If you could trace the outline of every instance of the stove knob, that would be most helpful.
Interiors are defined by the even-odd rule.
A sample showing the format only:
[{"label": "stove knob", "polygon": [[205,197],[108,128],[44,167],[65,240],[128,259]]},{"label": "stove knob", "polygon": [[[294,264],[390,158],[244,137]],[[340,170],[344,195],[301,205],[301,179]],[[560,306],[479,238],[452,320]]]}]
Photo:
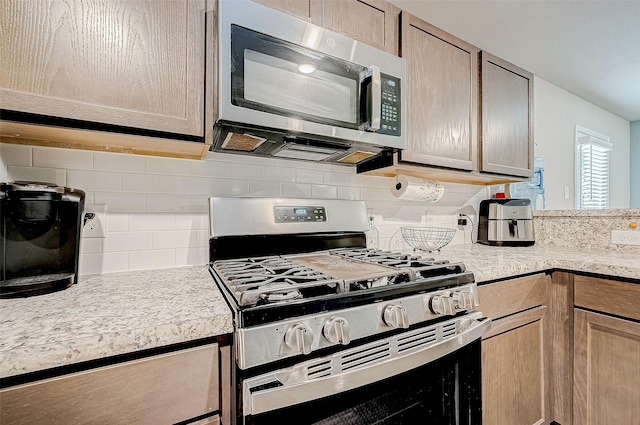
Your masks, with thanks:
[{"label": "stove knob", "polygon": [[349,330],[349,326],[348,322],[344,318],[338,317],[331,317],[325,324],[323,330],[324,335],[327,340],[333,343],[345,345],[349,344],[350,340]]},{"label": "stove knob", "polygon": [[455,314],[454,301],[452,297],[443,295],[436,295],[431,298],[429,303],[432,311],[437,314],[444,315],[451,315]]},{"label": "stove knob", "polygon": [[454,292],[453,296],[454,304],[456,309],[465,310],[472,310],[479,305],[478,304],[473,293],[464,291],[457,291],[459,292]]},{"label": "stove knob", "polygon": [[401,305],[389,305],[384,309],[383,316],[383,322],[387,325],[394,328],[408,328],[409,326],[408,314],[406,308]]},{"label": "stove knob", "polygon": [[310,327],[303,323],[295,323],[285,332],[285,342],[287,346],[297,353],[308,354],[311,352],[311,346],[313,342],[313,333]]}]

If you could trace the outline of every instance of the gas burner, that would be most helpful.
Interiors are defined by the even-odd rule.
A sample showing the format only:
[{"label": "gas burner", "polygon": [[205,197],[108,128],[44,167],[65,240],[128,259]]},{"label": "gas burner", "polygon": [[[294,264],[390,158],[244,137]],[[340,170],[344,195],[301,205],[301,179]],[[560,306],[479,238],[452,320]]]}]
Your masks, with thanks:
[{"label": "gas burner", "polygon": [[307,293],[335,293],[339,290],[337,281],[328,275],[296,263],[286,258],[274,256],[249,258],[215,261],[213,266],[241,306],[280,302],[301,298]]},{"label": "gas burner", "polygon": [[401,269],[409,269],[413,276],[412,280],[422,277],[426,277],[451,274],[464,272],[466,269],[463,263],[455,263],[451,264],[448,260],[436,260],[433,258],[426,258],[419,255],[411,254],[405,254],[396,252],[368,249],[338,249],[331,251],[332,254],[339,255],[360,260],[366,262],[385,265]]}]

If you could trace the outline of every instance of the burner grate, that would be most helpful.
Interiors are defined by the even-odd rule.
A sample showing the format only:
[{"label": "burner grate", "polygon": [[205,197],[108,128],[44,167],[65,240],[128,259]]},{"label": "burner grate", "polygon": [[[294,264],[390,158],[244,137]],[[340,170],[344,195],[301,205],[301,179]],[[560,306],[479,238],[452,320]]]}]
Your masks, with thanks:
[{"label": "burner grate", "polygon": [[466,267],[461,263],[452,264],[445,260],[436,260],[432,258],[424,258],[418,255],[362,248],[341,248],[314,255],[270,256],[221,260],[213,262],[213,268],[240,306],[245,306],[284,302],[297,299],[365,290],[410,282],[418,279],[464,272]]}]

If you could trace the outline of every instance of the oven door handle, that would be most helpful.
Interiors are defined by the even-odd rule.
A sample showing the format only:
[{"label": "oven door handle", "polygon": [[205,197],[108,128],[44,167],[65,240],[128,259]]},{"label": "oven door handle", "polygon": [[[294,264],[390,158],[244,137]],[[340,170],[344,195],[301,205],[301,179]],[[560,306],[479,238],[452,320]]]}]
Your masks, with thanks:
[{"label": "oven door handle", "polygon": [[[418,338],[425,333],[424,328],[406,332],[392,337],[319,359],[312,360],[284,369],[247,379],[243,383],[243,416],[255,415],[314,400],[367,385],[405,372],[440,358],[467,345],[480,338],[490,329],[492,320],[477,312],[470,315],[444,322],[437,326],[438,341],[426,343],[419,348],[409,349],[400,349],[401,341],[413,337]],[[375,360],[353,368],[345,367],[339,362],[346,353],[363,353],[370,349]],[[457,335],[450,337],[443,337],[443,330],[453,325],[457,331]],[[334,364],[334,359],[338,359],[339,367]]]}]

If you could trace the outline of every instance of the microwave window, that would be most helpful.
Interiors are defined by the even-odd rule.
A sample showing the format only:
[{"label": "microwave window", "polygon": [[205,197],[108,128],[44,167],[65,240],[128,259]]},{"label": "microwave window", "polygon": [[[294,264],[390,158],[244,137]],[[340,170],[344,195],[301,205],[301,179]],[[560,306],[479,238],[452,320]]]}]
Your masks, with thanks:
[{"label": "microwave window", "polygon": [[291,62],[283,59],[247,49],[244,49],[244,99],[273,108],[299,113],[329,120],[333,120],[351,123],[355,123],[358,117],[357,103],[358,95],[358,81],[317,69],[313,69],[313,64]]}]

